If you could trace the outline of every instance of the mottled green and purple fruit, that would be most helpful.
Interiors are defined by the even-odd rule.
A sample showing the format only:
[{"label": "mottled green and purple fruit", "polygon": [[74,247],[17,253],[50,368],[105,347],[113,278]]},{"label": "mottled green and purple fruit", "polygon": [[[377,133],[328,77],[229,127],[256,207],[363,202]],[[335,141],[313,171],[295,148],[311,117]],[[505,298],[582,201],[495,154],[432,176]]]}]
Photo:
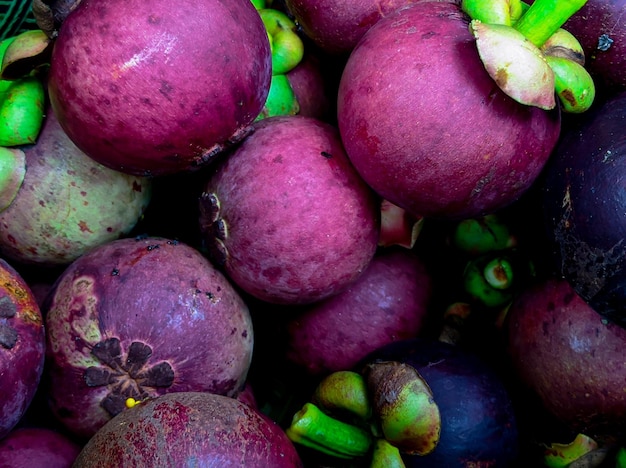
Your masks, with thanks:
[{"label": "mottled green and purple fruit", "polygon": [[44,366],[45,346],[45,338],[44,323],[40,309],[33,294],[20,274],[4,260],[0,259],[0,377],[0,439],[4,438],[20,421],[30,404],[38,388]]},{"label": "mottled green and purple fruit", "polygon": [[203,391],[235,396],[243,389],[251,359],[253,344],[253,330],[247,306],[225,277],[198,251],[188,245],[164,238],[147,237],[121,239],[101,246],[75,260],[58,279],[44,306],[48,336],[48,391],[50,407],[61,423],[76,435],[88,438],[112,417],[137,403],[164,393],[186,391]]},{"label": "mottled green and purple fruit", "polygon": [[207,393],[186,392],[167,394],[141,404],[117,416],[99,430],[83,449],[73,465],[77,468],[120,466],[239,466],[285,468],[301,467],[302,463],[294,447],[281,428],[276,423],[244,403],[229,397]]},{"label": "mottled green and purple fruit", "polygon": [[4,257],[26,264],[50,265],[66,265],[90,249],[123,236],[130,232],[146,209],[151,199],[151,178],[132,176],[108,168],[94,161],[76,147],[61,128],[56,117],[52,112],[48,112],[36,145],[23,147],[26,163],[26,171],[20,188],[8,208],[0,213],[0,251]]}]

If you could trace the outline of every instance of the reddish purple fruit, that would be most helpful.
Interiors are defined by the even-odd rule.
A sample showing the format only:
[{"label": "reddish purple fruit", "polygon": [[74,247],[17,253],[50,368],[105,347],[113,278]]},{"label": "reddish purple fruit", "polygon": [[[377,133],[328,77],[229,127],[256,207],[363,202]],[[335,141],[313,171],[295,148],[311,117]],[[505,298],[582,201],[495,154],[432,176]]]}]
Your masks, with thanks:
[{"label": "reddish purple fruit", "polygon": [[12,430],[0,443],[0,468],[70,468],[83,447],[65,435],[52,429],[40,427],[23,427]]},{"label": "reddish purple fruit", "polygon": [[339,87],[338,102],[338,124],[346,152],[357,170],[368,184],[384,198],[417,216],[464,219],[495,211],[517,200],[537,178],[557,141],[560,131],[559,111],[547,112],[538,108],[519,104],[504,94],[486,71],[478,55],[475,40],[468,28],[468,18],[455,3],[448,2],[424,1],[399,9],[379,21],[365,34],[348,59]]},{"label": "reddish purple fruit", "polygon": [[365,32],[380,19],[391,13],[396,9],[419,0],[389,0],[385,1],[373,0],[319,0],[315,1],[299,0],[285,0],[287,8],[295,18],[305,34],[321,49],[332,54],[346,54],[351,52]]},{"label": "reddish purple fruit", "polygon": [[346,156],[336,129],[329,124],[304,116],[282,116],[263,120],[255,125],[253,133],[210,173],[201,200],[201,224],[207,245],[216,264],[222,265],[232,281],[256,298],[272,303],[293,304],[311,303],[339,293],[360,276],[374,256],[379,232],[379,208],[373,193],[355,171]]},{"label": "reddish purple fruit", "polygon": [[117,240],[99,247],[77,259],[61,274],[48,298],[46,322],[48,334],[47,362],[48,394],[51,409],[60,422],[79,437],[90,437],[108,420],[136,402],[166,393],[185,391],[204,391],[234,396],[243,388],[251,360],[253,344],[253,330],[247,306],[223,275],[215,269],[201,253],[187,245],[166,239],[150,238]]},{"label": "reddish purple fruit", "polygon": [[45,340],[44,322],[37,301],[22,277],[12,266],[0,258],[0,422],[0,439],[6,436],[21,419],[29,406],[39,385],[44,366]]},{"label": "reddish purple fruit", "polygon": [[388,343],[417,336],[424,325],[432,290],[432,280],[422,261],[409,250],[399,248],[382,251],[376,255],[362,276],[344,291],[335,296],[310,306],[288,323],[288,359],[315,375],[350,369],[367,354]]},{"label": "reddish purple fruit", "polygon": [[626,329],[606,321],[577,294],[567,281],[560,279],[547,279],[525,290],[511,305],[507,315],[508,350],[512,364],[521,381],[540,397],[546,410],[573,431],[581,432],[591,437],[615,439],[626,434],[626,394],[624,390],[626,378],[626,360],[623,355],[626,344]]},{"label": "reddish purple fruit", "polygon": [[268,93],[271,76],[271,56],[267,34],[260,17],[251,2],[238,0],[169,1],[83,0],[63,22],[53,51],[49,76],[49,88],[51,103],[64,129],[80,149],[102,164],[121,171],[141,175],[158,175],[185,170],[208,162],[225,147],[240,139],[261,111]]},{"label": "reddish purple fruit", "polygon": [[177,466],[256,467],[289,468],[301,467],[302,463],[293,445],[279,426],[249,406],[233,398],[207,393],[185,392],[164,395],[141,404],[117,416],[99,430],[87,443],[74,464],[75,468],[122,466],[171,467]]}]

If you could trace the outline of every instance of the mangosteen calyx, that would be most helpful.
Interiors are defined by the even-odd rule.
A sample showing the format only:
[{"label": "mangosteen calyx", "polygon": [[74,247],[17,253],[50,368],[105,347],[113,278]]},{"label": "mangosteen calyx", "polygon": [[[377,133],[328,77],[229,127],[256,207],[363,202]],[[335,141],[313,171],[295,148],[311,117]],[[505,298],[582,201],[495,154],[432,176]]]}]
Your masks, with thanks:
[{"label": "mangosteen calyx", "polygon": [[83,376],[86,385],[90,387],[109,386],[110,391],[100,404],[111,416],[115,416],[126,408],[128,400],[140,401],[150,397],[145,388],[166,388],[172,385],[174,378],[174,372],[172,367],[166,360],[152,365],[148,365],[153,349],[148,345],[139,341],[132,342],[127,351],[125,360],[123,358],[121,345],[118,338],[107,338],[93,346],[91,353],[103,366],[91,366],[86,369]]},{"label": "mangosteen calyx", "polygon": [[18,334],[16,329],[10,325],[9,320],[15,316],[17,312],[17,307],[13,301],[7,296],[0,298],[0,346],[6,349],[12,349],[15,345],[18,338]]},{"label": "mangosteen calyx", "polygon": [[[462,9],[471,18],[470,29],[475,38],[480,58],[489,74],[504,93],[520,103],[548,110],[556,107],[555,90],[563,111],[571,113],[580,113],[589,109],[595,97],[595,85],[590,75],[579,61],[582,48],[576,39],[569,33],[563,34],[562,25],[585,4],[587,0],[573,0],[565,2],[555,2],[551,0],[535,0],[529,7],[518,0],[513,2],[506,0],[463,0]],[[572,48],[571,54],[563,54],[561,50]],[[543,47],[550,40],[555,43],[550,47]]]}]

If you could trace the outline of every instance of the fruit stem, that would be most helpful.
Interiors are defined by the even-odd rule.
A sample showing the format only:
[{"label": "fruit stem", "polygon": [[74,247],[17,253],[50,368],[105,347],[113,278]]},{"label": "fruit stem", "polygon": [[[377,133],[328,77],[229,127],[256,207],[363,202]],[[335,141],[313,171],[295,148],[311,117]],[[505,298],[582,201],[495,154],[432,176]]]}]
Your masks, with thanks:
[{"label": "fruit stem", "polygon": [[500,257],[496,257],[487,263],[483,271],[486,282],[493,288],[502,290],[510,287],[513,281],[513,268],[511,264],[507,259]]},{"label": "fruit stem", "polygon": [[472,18],[488,24],[501,24],[510,26],[522,15],[523,7],[521,0],[462,0],[461,6],[462,10]]},{"label": "fruit stem", "polygon": [[370,450],[373,440],[372,435],[359,427],[344,422],[327,415],[312,403],[308,402],[294,416],[290,426],[285,432],[291,441],[335,457],[348,459],[365,456]]},{"label": "fruit stem", "polygon": [[536,46],[540,48],[563,24],[587,2],[587,0],[535,0],[528,9],[514,25],[513,27],[520,32]]}]

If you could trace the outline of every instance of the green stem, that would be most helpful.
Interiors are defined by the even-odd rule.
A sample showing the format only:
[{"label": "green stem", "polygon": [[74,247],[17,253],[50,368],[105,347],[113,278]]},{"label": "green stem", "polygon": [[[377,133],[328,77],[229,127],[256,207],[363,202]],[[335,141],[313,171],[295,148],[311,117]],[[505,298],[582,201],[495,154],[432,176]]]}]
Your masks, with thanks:
[{"label": "green stem", "polygon": [[462,10],[472,18],[488,24],[501,24],[511,26],[521,15],[523,9],[521,0],[462,0],[461,6]]},{"label": "green stem", "polygon": [[316,450],[329,455],[341,458],[355,458],[365,456],[370,450],[373,441],[372,435],[364,430],[358,427],[333,418],[321,411],[318,407],[311,403],[305,403],[302,409],[295,414],[290,426],[285,432],[291,441]]},{"label": "green stem", "polygon": [[514,28],[520,32],[535,45],[540,48],[565,22],[585,4],[587,0],[535,0],[528,9],[514,25]]}]

